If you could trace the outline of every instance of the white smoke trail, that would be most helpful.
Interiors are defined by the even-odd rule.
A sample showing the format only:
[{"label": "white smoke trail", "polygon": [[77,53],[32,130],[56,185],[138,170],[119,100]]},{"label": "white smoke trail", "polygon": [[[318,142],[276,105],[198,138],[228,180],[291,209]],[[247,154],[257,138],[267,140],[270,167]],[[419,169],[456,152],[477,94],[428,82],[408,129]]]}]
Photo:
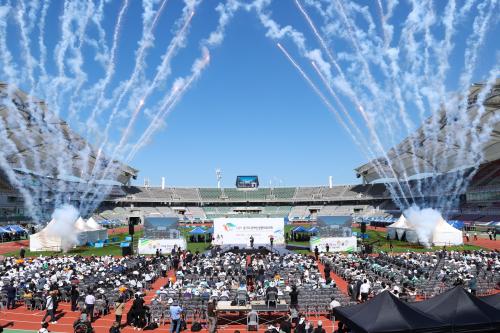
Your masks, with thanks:
[{"label": "white smoke trail", "polygon": [[115,149],[119,154],[119,152],[126,142],[142,107],[150,95],[159,85],[163,85],[170,73],[170,65],[172,58],[175,54],[175,53],[184,42],[187,34],[187,30],[195,12],[191,12],[178,34],[173,38],[166,52],[154,78],[141,99],[139,104],[134,111],[132,116],[122,136],[118,145]]},{"label": "white smoke trail", "polygon": [[110,57],[107,62],[107,66],[105,72],[105,77],[96,84],[96,88],[98,96],[97,100],[95,103],[95,107],[93,108],[87,121],[87,126],[93,133],[97,132],[95,126],[96,128],[96,123],[95,118],[102,105],[105,95],[106,90],[111,80],[115,73],[116,65],[116,54],[118,45],[118,41],[122,25],[123,17],[127,9],[129,4],[129,0],[124,0],[123,4],[119,13],[116,25],[114,30],[111,50],[109,55]]},{"label": "white smoke trail", "polygon": [[[123,147],[132,127],[135,122],[139,112],[148,96],[160,85],[167,79],[170,71],[170,61],[175,54],[179,47],[181,47],[185,39],[188,27],[194,14],[194,9],[199,5],[199,0],[186,0],[186,4],[183,10],[183,16],[176,22],[179,26],[178,30],[174,33],[175,36],[170,43],[166,53],[162,58],[162,62],[158,69],[152,84],[144,91],[142,88],[136,89],[136,95],[142,96],[131,117],[127,127],[122,135],[119,143],[114,149],[110,157],[113,160]],[[112,111],[104,131],[104,139],[100,146],[92,172],[91,181],[95,181],[98,177],[105,178],[110,175],[108,174],[112,164],[107,165],[103,171],[100,167],[100,160],[103,158],[102,153],[108,140],[108,133],[114,118],[118,110],[117,106],[125,96],[125,93],[132,87],[132,83],[136,81],[143,69],[143,61],[148,47],[152,46],[153,34],[153,29],[163,8],[161,6],[150,26],[148,23],[152,15],[147,15],[143,25],[147,28],[149,25],[149,30],[141,40],[140,47],[137,52],[138,56],[135,65],[134,70],[130,78],[126,81],[124,89],[121,91],[116,103],[116,107]],[[91,191],[86,191],[83,196],[86,197]]]},{"label": "white smoke trail", "polygon": [[[329,64],[322,59],[320,50],[308,51],[305,45],[305,39],[303,35],[291,27],[289,26],[282,28],[273,20],[271,19],[269,15],[263,12],[265,3],[260,5],[256,6],[257,14],[262,24],[266,27],[268,36],[278,40],[288,35],[294,42],[297,46],[301,54],[315,63],[320,65],[318,66],[330,81],[331,79],[330,68]],[[341,73],[341,77],[345,79],[345,77],[342,70],[335,60],[332,54],[328,49],[311,20],[303,9],[299,2],[296,2],[299,9],[305,17],[323,48],[327,49],[326,53],[337,69]],[[376,143],[375,147],[379,148],[379,154],[385,154],[385,151],[381,145],[375,130],[370,121],[366,121],[372,139]],[[358,102],[357,109],[366,120],[370,117],[366,114],[362,105]],[[352,92],[347,95],[351,97],[356,95],[355,93]],[[404,199],[404,192],[401,188],[401,195]],[[354,96],[354,100],[356,103],[357,99]],[[390,168],[390,169],[393,173],[394,169]],[[348,90],[350,90],[348,84],[347,86]],[[395,173],[392,174],[397,178]],[[390,166],[390,162],[386,164]]]},{"label": "white smoke trail", "polygon": [[210,55],[208,49],[204,47],[202,50],[203,54],[201,58],[197,59],[193,65],[191,75],[185,78],[179,78],[175,80],[172,90],[159,109],[160,110],[155,116],[148,127],[138,141],[132,148],[126,160],[130,161],[139,150],[149,141],[151,137],[162,125],[162,121],[173,109],[175,105],[192,84],[195,81],[199,78],[203,71],[208,66],[210,59]]},{"label": "white smoke trail", "polygon": [[[152,22],[155,21],[151,14],[148,10],[148,6],[144,6],[145,15],[143,15],[143,26],[146,33],[144,33],[139,42],[139,47],[136,53],[136,59],[133,71],[130,77],[126,82],[124,88],[119,95],[114,108],[113,108],[109,117],[103,133],[104,137],[101,144],[100,143],[99,151],[103,151],[109,139],[109,131],[118,112],[122,102],[129,92],[132,87],[136,84],[138,79],[141,77],[145,67],[145,59],[149,48],[154,47],[154,37],[152,29]],[[191,2],[191,0],[187,0],[190,5],[197,5],[198,1]],[[96,171],[101,171],[99,170],[93,170],[94,175]],[[101,155],[97,157],[100,159]],[[114,156],[110,157],[114,159]]]},{"label": "white smoke trail", "polygon": [[[202,73],[208,64],[209,60],[209,49],[217,47],[223,42],[225,34],[225,30],[237,10],[243,6],[238,0],[227,0],[224,4],[220,4],[215,8],[219,15],[217,26],[214,31],[211,32],[207,38],[201,41],[202,52],[202,56],[194,61],[190,75],[186,77],[176,79],[170,92],[158,105],[158,112],[153,116],[153,120],[138,141],[131,147],[126,161],[130,161],[141,148],[147,143],[157,130],[161,128],[163,121],[161,120],[170,113],[175,105],[190,86]],[[110,192],[102,187],[93,198],[86,200],[85,210],[90,211]],[[104,178],[112,172],[114,172],[109,165],[102,173]]]}]

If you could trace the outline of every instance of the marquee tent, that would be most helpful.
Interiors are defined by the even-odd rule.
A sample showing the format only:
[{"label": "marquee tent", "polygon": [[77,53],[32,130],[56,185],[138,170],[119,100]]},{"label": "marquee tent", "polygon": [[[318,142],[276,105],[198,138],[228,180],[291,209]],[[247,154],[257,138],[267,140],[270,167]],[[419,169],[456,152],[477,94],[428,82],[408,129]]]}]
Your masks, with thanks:
[{"label": "marquee tent", "polygon": [[[479,298],[467,292],[460,285],[443,293],[425,301],[410,303],[404,302],[387,291],[376,296],[368,302],[352,306],[334,308],[333,312],[336,317],[356,333],[447,333],[451,332],[486,333],[500,332],[500,311]],[[494,296],[486,300],[494,300]]]},{"label": "marquee tent", "polygon": [[84,245],[84,244],[97,242],[99,239],[99,232],[89,227],[82,217],[79,217],[75,223],[75,229],[78,230],[78,245]]},{"label": "marquee tent", "polygon": [[443,323],[420,311],[412,308],[406,303],[400,300],[388,291],[384,291],[373,298],[371,301],[356,305],[344,307],[338,307],[333,310],[335,317],[348,326],[353,332],[360,333],[370,333],[375,332],[380,333],[389,332],[393,333],[428,332],[445,332]]},{"label": "marquee tent", "polygon": [[432,242],[435,246],[454,245],[459,245],[463,244],[463,239],[462,232],[449,224],[441,217],[436,226],[433,235]]},{"label": "marquee tent", "polygon": [[488,304],[491,306],[495,307],[498,310],[500,310],[500,294],[496,294],[492,295],[481,297],[479,299]]},{"label": "marquee tent", "polygon": [[29,239],[30,249],[31,252],[42,251],[60,251],[62,248],[62,238],[58,236],[52,235],[47,231],[57,223],[53,218],[47,225],[44,229],[37,233],[30,235]]},{"label": "marquee tent", "polygon": [[456,287],[425,301],[412,303],[411,307],[422,312],[436,320],[448,323],[449,327],[449,332],[500,332],[500,311],[497,309],[464,290],[460,285]]},{"label": "marquee tent", "polygon": [[87,221],[87,225],[90,229],[98,232],[98,240],[102,241],[108,239],[108,234],[107,229],[98,224],[93,218],[94,217],[90,217]]},{"label": "marquee tent", "polygon": [[418,236],[412,225],[408,222],[403,213],[398,220],[394,223],[388,226],[387,230],[390,239],[396,239],[401,240],[406,239],[410,243],[418,243]]}]

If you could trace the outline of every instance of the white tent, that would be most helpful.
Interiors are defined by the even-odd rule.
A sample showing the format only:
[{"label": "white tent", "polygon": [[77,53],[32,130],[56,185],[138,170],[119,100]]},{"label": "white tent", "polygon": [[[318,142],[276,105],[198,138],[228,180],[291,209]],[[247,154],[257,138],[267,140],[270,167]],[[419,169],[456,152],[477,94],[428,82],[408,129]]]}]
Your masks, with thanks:
[{"label": "white tent", "polygon": [[463,239],[462,232],[449,224],[441,217],[436,225],[433,233],[432,240],[433,245],[438,246],[463,245]]},{"label": "white tent", "polygon": [[54,235],[50,235],[46,228],[52,227],[55,223],[54,219],[48,223],[46,227],[39,232],[34,234],[30,235],[30,241],[29,243],[31,252],[44,251],[60,251],[62,247],[62,238]]},{"label": "white tent", "polygon": [[98,239],[100,240],[104,240],[108,239],[108,236],[107,229],[98,224],[93,218],[94,217],[90,217],[87,221],[87,225],[90,229],[98,232]]},{"label": "white tent", "polygon": [[390,239],[396,239],[400,240],[404,238],[407,242],[412,243],[418,243],[418,235],[411,224],[406,219],[403,214],[402,214],[398,220],[394,223],[388,226],[387,228]]},{"label": "white tent", "polygon": [[394,223],[388,226],[387,225],[387,230],[390,239],[395,239],[397,234],[397,230],[401,228],[402,228],[406,229],[407,227],[406,220],[403,214],[402,214],[398,220]]},{"label": "white tent", "polygon": [[82,217],[79,217],[75,223],[75,229],[78,230],[78,245],[84,245],[89,242],[95,242],[99,240],[99,231],[95,230],[94,230],[84,221]]}]

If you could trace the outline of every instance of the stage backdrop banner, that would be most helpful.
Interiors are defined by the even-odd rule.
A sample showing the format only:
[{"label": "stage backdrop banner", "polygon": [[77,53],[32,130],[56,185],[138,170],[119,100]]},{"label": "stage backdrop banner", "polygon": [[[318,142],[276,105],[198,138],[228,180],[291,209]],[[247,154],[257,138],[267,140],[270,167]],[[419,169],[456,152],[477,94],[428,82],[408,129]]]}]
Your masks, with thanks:
[{"label": "stage backdrop banner", "polygon": [[311,237],[310,242],[310,250],[313,251],[317,245],[319,252],[326,252],[326,246],[328,243],[330,252],[353,252],[357,250],[357,241],[356,237]]},{"label": "stage backdrop banner", "polygon": [[213,243],[216,245],[249,245],[251,235],[254,239],[254,246],[261,245],[270,245],[270,237],[273,236],[275,245],[279,245],[284,244],[284,218],[216,218],[214,221],[214,239]]},{"label": "stage backdrop banner", "polygon": [[155,254],[157,249],[161,249],[162,254],[170,254],[172,250],[175,246],[179,247],[183,250],[187,249],[187,244],[185,238],[171,239],[154,239],[140,238],[138,244],[138,254]]}]

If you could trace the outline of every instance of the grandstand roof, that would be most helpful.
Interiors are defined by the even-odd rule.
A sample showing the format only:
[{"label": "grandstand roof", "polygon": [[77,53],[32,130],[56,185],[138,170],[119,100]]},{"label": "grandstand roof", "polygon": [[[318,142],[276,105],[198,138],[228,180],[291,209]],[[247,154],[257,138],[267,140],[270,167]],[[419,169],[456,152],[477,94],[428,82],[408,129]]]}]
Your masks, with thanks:
[{"label": "grandstand roof", "polygon": [[[427,120],[425,125],[418,129],[415,133],[387,152],[388,160],[399,162],[388,164],[385,158],[379,158],[371,161],[355,169],[358,176],[363,178],[367,182],[372,182],[386,177],[380,175],[376,167],[377,163],[387,175],[393,175],[392,168],[396,177],[400,179],[427,174],[441,174],[473,166],[476,161],[475,154],[463,154],[469,157],[469,161],[464,157],[458,155],[473,146],[471,132],[462,130],[455,121],[448,119],[451,113],[447,113],[443,110],[439,114],[438,122],[440,131],[436,138],[429,135],[427,125],[434,121],[432,117]],[[475,102],[477,101],[478,95],[485,84],[475,84],[470,88],[468,100],[469,104],[467,115],[471,122],[479,115],[478,134],[500,109],[500,79],[498,79],[486,97],[484,103],[485,109],[483,114],[479,114]],[[484,156],[483,163],[494,161],[500,158],[500,122],[495,122],[490,138],[482,147]],[[462,146],[446,143],[450,133],[457,133],[457,135],[465,135]],[[432,155],[439,156],[440,164],[435,164]]]},{"label": "grandstand roof", "polygon": [[[7,84],[0,82],[0,131],[5,129],[6,135],[11,144],[10,151],[6,153],[6,161],[12,168],[21,173],[30,173],[44,177],[60,178],[56,169],[57,163],[50,163],[58,156],[62,156],[66,159],[71,159],[71,163],[66,172],[78,179],[86,180],[82,174],[82,170],[93,170],[97,157],[96,150],[83,138],[71,130],[67,123],[48,110],[44,101],[35,99],[22,91]],[[138,171],[120,162],[101,158],[99,162],[105,165],[114,164],[114,169],[119,170],[117,179],[112,179],[124,184],[128,183],[131,177],[136,177]],[[84,162],[81,151],[89,151],[85,155],[89,159]],[[12,99],[8,100],[9,88],[13,89],[10,93]],[[12,107],[18,110],[17,114],[12,114]],[[38,167],[34,157],[38,157]]]}]

